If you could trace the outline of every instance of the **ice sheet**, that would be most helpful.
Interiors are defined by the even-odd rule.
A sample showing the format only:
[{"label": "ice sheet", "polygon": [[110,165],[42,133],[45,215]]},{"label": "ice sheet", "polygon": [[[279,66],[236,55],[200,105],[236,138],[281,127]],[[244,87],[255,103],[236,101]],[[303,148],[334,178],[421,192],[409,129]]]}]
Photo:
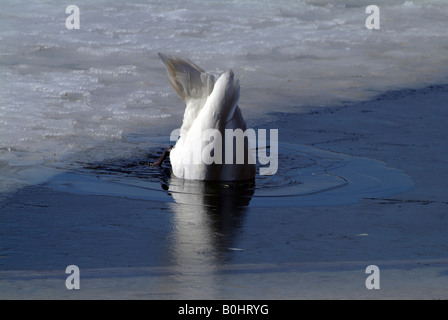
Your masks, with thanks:
[{"label": "ice sheet", "polygon": [[367,30],[365,26],[367,2],[347,0],[334,2],[326,1],[186,1],[76,1],[80,11],[80,30],[68,30],[65,26],[65,4],[52,0],[43,2],[3,1],[0,5],[0,77],[0,158],[7,164],[2,167],[8,170],[13,166],[29,167],[30,163],[70,167],[79,161],[102,160],[118,155],[138,154],[149,148],[145,139],[135,140],[135,136],[168,136],[171,131],[180,126],[184,107],[167,82],[165,71],[157,56],[159,51],[188,57],[207,70],[218,72],[233,68],[242,85],[240,104],[243,113],[250,125],[265,121],[270,112],[284,111],[300,113],[312,107],[332,106],[349,102],[369,99],[384,91],[406,87],[419,87],[447,79],[448,66],[446,21],[448,17],[448,2],[439,0],[423,1],[376,1],[381,13],[381,30]]}]

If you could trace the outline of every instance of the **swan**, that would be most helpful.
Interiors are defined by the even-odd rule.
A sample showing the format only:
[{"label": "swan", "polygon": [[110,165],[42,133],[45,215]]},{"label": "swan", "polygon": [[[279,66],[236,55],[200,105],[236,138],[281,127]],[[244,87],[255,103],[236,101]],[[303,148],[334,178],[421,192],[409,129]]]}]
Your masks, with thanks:
[{"label": "swan", "polygon": [[[236,149],[233,142],[233,137],[226,140],[225,129],[240,129],[245,133],[246,125],[238,104],[240,90],[239,79],[235,78],[232,70],[230,69],[216,77],[212,74],[206,72],[190,60],[158,53],[167,70],[168,79],[174,90],[186,105],[178,140],[173,148],[169,151],[169,155],[174,177],[191,180],[218,181],[233,181],[252,180],[255,176],[255,162],[247,138],[244,144],[244,162],[236,163]],[[215,161],[211,163],[192,161],[195,150],[203,150],[204,143],[214,144],[213,152],[214,156],[221,154],[221,159],[231,159],[230,150],[233,155],[233,161]],[[219,140],[216,136],[208,142],[203,140],[204,133],[211,129],[220,134]],[[229,158],[226,158],[226,150],[229,154]],[[233,149],[226,148],[229,144]]]}]

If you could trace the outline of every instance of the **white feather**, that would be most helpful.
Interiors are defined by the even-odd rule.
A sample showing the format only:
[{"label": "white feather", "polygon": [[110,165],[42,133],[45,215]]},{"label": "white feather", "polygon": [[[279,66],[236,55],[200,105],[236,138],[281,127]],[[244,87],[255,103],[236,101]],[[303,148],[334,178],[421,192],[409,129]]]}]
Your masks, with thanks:
[{"label": "white feather", "polygon": [[[172,165],[173,173],[176,177],[186,179],[216,181],[236,181],[253,179],[255,175],[255,167],[251,152],[249,152],[249,145],[245,144],[245,155],[246,163],[242,164],[221,164],[214,163],[210,164],[192,162],[186,163],[185,159],[193,159],[193,152],[198,145],[202,146],[202,133],[208,129],[217,129],[223,139],[222,162],[225,158],[225,129],[239,129],[246,130],[246,125],[238,105],[240,88],[239,80],[234,78],[233,70],[229,70],[220,75],[216,81],[213,75],[207,73],[195,64],[188,60],[169,56],[158,53],[167,68],[169,81],[186,106],[180,133],[180,137],[170,154],[170,160]],[[236,156],[233,151],[234,159]]]}]

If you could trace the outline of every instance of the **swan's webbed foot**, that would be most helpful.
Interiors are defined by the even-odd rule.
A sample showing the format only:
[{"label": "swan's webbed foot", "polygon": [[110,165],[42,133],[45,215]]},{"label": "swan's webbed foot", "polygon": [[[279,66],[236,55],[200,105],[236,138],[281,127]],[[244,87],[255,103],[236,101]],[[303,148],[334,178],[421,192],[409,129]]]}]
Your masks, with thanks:
[{"label": "swan's webbed foot", "polygon": [[173,146],[171,146],[166,149],[165,150],[161,156],[155,162],[151,163],[150,164],[151,167],[160,167],[165,159],[169,156],[171,149],[172,151]]}]

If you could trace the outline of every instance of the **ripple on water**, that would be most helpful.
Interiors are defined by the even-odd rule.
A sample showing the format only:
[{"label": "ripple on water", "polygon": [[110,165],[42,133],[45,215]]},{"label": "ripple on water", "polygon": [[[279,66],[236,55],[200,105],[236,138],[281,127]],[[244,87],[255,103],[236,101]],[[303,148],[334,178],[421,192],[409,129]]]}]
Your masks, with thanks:
[{"label": "ripple on water", "polygon": [[278,172],[271,176],[257,175],[254,182],[208,182],[185,180],[172,177],[169,162],[165,161],[163,168],[152,168],[148,164],[155,160],[162,150],[153,150],[150,156],[131,159],[120,159],[104,162],[84,165],[82,169],[62,173],[45,184],[59,190],[68,192],[106,195],[165,202],[172,201],[185,204],[215,206],[227,205],[256,207],[319,206],[344,205],[358,202],[365,198],[384,197],[408,191],[414,187],[412,180],[403,171],[387,167],[385,163],[372,159],[352,156],[319,149],[310,146],[279,143]]}]

